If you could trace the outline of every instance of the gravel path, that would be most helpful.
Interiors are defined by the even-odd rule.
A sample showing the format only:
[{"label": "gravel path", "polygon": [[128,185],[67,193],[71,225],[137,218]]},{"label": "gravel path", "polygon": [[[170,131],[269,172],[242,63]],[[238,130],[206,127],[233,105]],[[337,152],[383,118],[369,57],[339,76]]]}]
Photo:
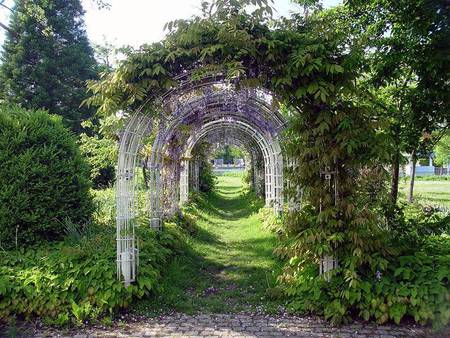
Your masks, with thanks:
[{"label": "gravel path", "polygon": [[138,319],[134,322],[129,322],[129,318],[122,322],[116,322],[112,328],[94,328],[82,330],[78,332],[65,332],[48,330],[44,331],[34,331],[33,337],[70,337],[77,338],[100,337],[336,337],[388,338],[399,337],[450,337],[450,331],[433,334],[430,330],[415,326],[404,326],[365,324],[360,323],[334,328],[324,321],[316,318],[300,317],[282,317],[245,314],[220,314],[198,315],[174,314],[155,318]]}]

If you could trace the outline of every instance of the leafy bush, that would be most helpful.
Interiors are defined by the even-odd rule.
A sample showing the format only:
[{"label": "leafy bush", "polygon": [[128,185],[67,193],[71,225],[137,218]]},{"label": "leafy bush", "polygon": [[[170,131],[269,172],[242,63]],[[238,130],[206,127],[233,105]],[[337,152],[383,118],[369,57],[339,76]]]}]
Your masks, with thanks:
[{"label": "leafy bush", "polygon": [[32,249],[6,252],[0,252],[0,259],[3,263],[0,267],[0,318],[6,319],[14,314],[27,318],[38,316],[44,318],[47,323],[60,325],[70,322],[80,324],[86,321],[96,321],[99,317],[111,314],[117,308],[127,307],[133,300],[147,295],[156,287],[160,272],[178,245],[180,231],[175,224],[169,224],[164,232],[158,233],[149,229],[138,228],[140,253],[139,278],[137,283],[127,288],[116,279],[115,229],[102,227],[88,236],[82,236],[77,244],[68,241],[36,247]]},{"label": "leafy bush", "polygon": [[80,150],[87,160],[90,167],[90,177],[95,188],[105,188],[111,186],[115,178],[115,168],[117,161],[118,151],[118,147],[115,141],[105,137],[99,137],[98,135],[90,136],[81,133],[80,142]]},{"label": "leafy bush", "polygon": [[[108,188],[106,189],[96,190],[92,189],[91,194],[93,195],[93,199],[95,207],[95,211],[93,215],[93,219],[96,223],[106,225],[111,225],[115,224],[116,217],[115,192],[113,188]],[[141,212],[141,209],[138,210]]]},{"label": "leafy bush", "polygon": [[62,237],[64,224],[67,219],[75,223],[85,223],[89,218],[93,208],[91,198],[89,194],[89,183],[86,165],[81,156],[74,137],[63,125],[60,117],[50,115],[43,111],[26,111],[20,108],[11,106],[0,106],[0,245],[4,247],[11,247],[16,243],[20,245],[35,243],[40,240],[54,240]]},{"label": "leafy bush", "polygon": [[254,190],[253,183],[253,171],[251,167],[250,168],[246,168],[242,174],[242,183],[245,190],[250,191]]},{"label": "leafy bush", "polygon": [[208,192],[213,190],[216,183],[216,178],[213,172],[212,164],[209,162],[206,154],[208,149],[208,144],[203,143],[196,146],[197,152],[197,156],[200,163],[199,174],[199,190],[203,192]]},{"label": "leafy bush", "polygon": [[275,233],[280,234],[283,232],[283,216],[276,215],[272,207],[265,207],[260,209],[258,213],[258,217],[262,223],[264,229]]},{"label": "leafy bush", "polygon": [[432,323],[434,327],[439,328],[445,327],[450,322],[450,296],[449,292],[450,258],[450,238],[441,238],[439,255],[429,251],[418,252],[413,255],[392,257],[387,261],[385,266],[376,271],[365,271],[357,282],[352,285],[348,285],[344,267],[334,271],[334,277],[328,282],[318,273],[318,265],[303,265],[300,269],[300,264],[292,259],[290,263],[290,269],[296,270],[295,279],[282,279],[284,292],[291,299],[290,304],[291,311],[306,313],[310,312],[322,315],[336,323],[349,321],[358,316],[365,320],[374,319],[379,323],[384,323],[390,319],[398,323],[406,316],[412,317],[416,322],[423,324]]},{"label": "leafy bush", "polygon": [[428,236],[433,235],[450,234],[450,215],[445,215],[434,208],[430,206],[424,207],[418,204],[405,204],[407,205],[396,206],[388,211],[388,225],[391,237],[394,242],[395,246],[400,247],[405,255],[413,253],[419,248],[427,242]]},{"label": "leafy bush", "polygon": [[[318,261],[313,263],[299,257],[286,256],[285,252],[290,249],[291,242],[285,238],[283,225],[278,218],[272,217],[265,212],[261,212],[265,227],[280,234],[281,243],[276,252],[283,258],[288,258],[283,274],[278,278],[280,288],[290,301],[290,309],[295,312],[320,314],[335,323],[348,322],[359,316],[365,320],[375,319],[379,324],[391,320],[399,323],[404,317],[409,317],[421,324],[431,324],[438,329],[444,327],[450,322],[450,255],[449,218],[433,210],[414,205],[392,209],[388,223],[389,229],[379,237],[383,244],[385,252],[373,253],[366,260],[371,262],[360,266],[353,274],[348,258],[339,262],[339,268],[330,272],[330,282],[320,275]],[[317,231],[310,236],[318,236]]]}]

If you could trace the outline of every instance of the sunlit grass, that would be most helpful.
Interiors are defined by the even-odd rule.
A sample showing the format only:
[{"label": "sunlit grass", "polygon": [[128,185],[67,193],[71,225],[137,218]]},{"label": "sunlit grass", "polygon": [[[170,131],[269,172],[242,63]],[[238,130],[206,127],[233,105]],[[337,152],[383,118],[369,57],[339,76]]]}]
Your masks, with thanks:
[{"label": "sunlit grass", "polygon": [[138,306],[139,311],[150,313],[155,309],[180,311],[189,313],[200,312],[221,312],[254,311],[257,307],[269,312],[275,310],[279,304],[266,297],[266,290],[274,286],[277,273],[280,267],[273,255],[276,239],[274,235],[263,231],[257,215],[258,208],[263,206],[261,201],[256,202],[254,197],[243,194],[240,176],[220,176],[216,190],[200,201],[201,209],[198,219],[198,232],[189,242],[185,254],[177,256],[168,267],[163,278],[159,294],[152,300],[145,301]]},{"label": "sunlit grass", "polygon": [[[433,205],[438,206],[450,207],[450,181],[442,180],[433,181],[429,180],[422,180],[418,179],[415,181],[414,196],[415,200],[420,203]],[[409,179],[402,180],[399,188],[400,192],[403,197],[407,196],[409,189]]]}]

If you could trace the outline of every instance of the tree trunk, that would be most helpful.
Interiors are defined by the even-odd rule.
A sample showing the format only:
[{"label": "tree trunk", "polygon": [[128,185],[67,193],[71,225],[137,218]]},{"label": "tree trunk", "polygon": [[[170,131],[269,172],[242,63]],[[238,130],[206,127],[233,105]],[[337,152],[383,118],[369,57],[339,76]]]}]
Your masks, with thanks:
[{"label": "tree trunk", "polygon": [[413,151],[412,156],[412,168],[410,180],[409,192],[408,196],[408,200],[410,203],[413,202],[414,188],[415,178],[417,159],[415,153],[415,151]]},{"label": "tree trunk", "polygon": [[398,196],[399,176],[400,165],[399,162],[399,156],[400,155],[396,154],[393,159],[392,164],[392,169],[391,190],[391,200],[394,205],[395,203],[396,205]]}]

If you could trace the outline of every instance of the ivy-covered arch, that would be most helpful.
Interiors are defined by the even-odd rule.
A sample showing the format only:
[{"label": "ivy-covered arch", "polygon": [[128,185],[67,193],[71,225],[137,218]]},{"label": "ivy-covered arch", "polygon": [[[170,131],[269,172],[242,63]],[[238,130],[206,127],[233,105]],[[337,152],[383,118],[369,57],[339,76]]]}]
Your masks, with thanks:
[{"label": "ivy-covered arch", "polygon": [[[276,212],[280,212],[283,204],[283,159],[280,146],[278,141],[269,135],[265,135],[257,128],[243,121],[222,118],[218,120],[209,122],[203,125],[198,132],[192,134],[187,143],[187,148],[185,154],[186,157],[190,157],[192,150],[197,142],[210,135],[219,134],[229,130],[237,134],[245,140],[250,139],[253,147],[258,150],[262,155],[264,174],[264,186],[266,206],[273,206]],[[182,197],[186,199],[187,195]],[[255,165],[254,161],[251,165]],[[256,168],[250,169],[255,170]]]},{"label": "ivy-covered arch", "polygon": [[[359,171],[377,161],[381,134],[377,132],[377,121],[371,119],[370,111],[354,98],[361,96],[357,87],[355,69],[358,51],[349,46],[347,36],[323,20],[306,21],[300,18],[272,23],[269,9],[264,6],[249,14],[241,5],[247,1],[216,1],[212,11],[205,10],[202,16],[172,23],[167,37],[163,42],[145,46],[131,53],[114,73],[105,75],[101,80],[90,84],[93,95],[89,102],[99,106],[99,114],[110,115],[121,109],[131,116],[122,138],[117,187],[118,208],[125,217],[118,216],[118,274],[128,283],[135,280],[136,253],[133,234],[135,197],[131,192],[136,155],[148,126],[157,126],[158,131],[149,163],[150,177],[151,226],[159,229],[162,212],[160,196],[161,160],[168,149],[174,150],[174,158],[181,159],[185,150],[181,145],[210,121],[202,116],[201,112],[213,111],[212,106],[205,110],[208,98],[215,97],[219,100],[228,96],[239,96],[241,92],[267,93],[272,101],[269,112],[283,111],[283,118],[277,122],[277,114],[264,115],[265,109],[253,95],[245,110],[250,115],[240,114],[237,103],[225,113],[237,122],[229,124],[242,137],[253,133],[237,131],[236,127],[240,122],[263,129],[263,139],[275,140],[283,129],[283,146],[272,152],[285,153],[288,201],[293,201],[301,195],[303,208],[292,207],[284,219],[281,237],[286,240],[277,251],[285,258],[292,258],[285,271],[286,280],[291,281],[302,264],[321,265],[330,258],[337,257],[348,282],[359,280],[357,270],[359,266],[378,264],[371,254],[380,250],[374,216],[370,208],[370,202],[362,197],[358,180]],[[180,166],[174,166],[172,185],[179,186]],[[216,120],[218,115],[206,115]],[[174,200],[180,196],[176,190]],[[182,127],[187,124],[192,127],[186,129]]]},{"label": "ivy-covered arch", "polygon": [[[283,205],[283,158],[278,138],[285,124],[284,119],[275,107],[269,107],[273,97],[270,93],[251,89],[232,90],[229,85],[224,88],[223,83],[211,83],[195,84],[195,89],[189,87],[177,91],[177,101],[173,96],[165,95],[166,109],[174,109],[168,116],[159,115],[155,120],[158,127],[147,166],[149,173],[149,207],[150,227],[160,230],[164,216],[172,216],[177,210],[179,205],[187,201],[189,189],[195,190],[198,186],[198,164],[192,159],[193,151],[199,141],[210,139],[228,129],[232,135],[247,147],[252,155],[252,171],[259,171],[254,176],[259,180],[254,182],[265,194],[266,205],[274,208],[275,212],[280,213]],[[117,237],[118,245],[117,258],[119,275],[127,284],[135,280],[138,258],[134,229],[137,212],[135,193],[136,185],[133,181],[140,146],[151,131],[148,127],[153,120],[141,112],[130,117],[121,139],[117,180]],[[191,175],[197,178],[192,180]]]}]

